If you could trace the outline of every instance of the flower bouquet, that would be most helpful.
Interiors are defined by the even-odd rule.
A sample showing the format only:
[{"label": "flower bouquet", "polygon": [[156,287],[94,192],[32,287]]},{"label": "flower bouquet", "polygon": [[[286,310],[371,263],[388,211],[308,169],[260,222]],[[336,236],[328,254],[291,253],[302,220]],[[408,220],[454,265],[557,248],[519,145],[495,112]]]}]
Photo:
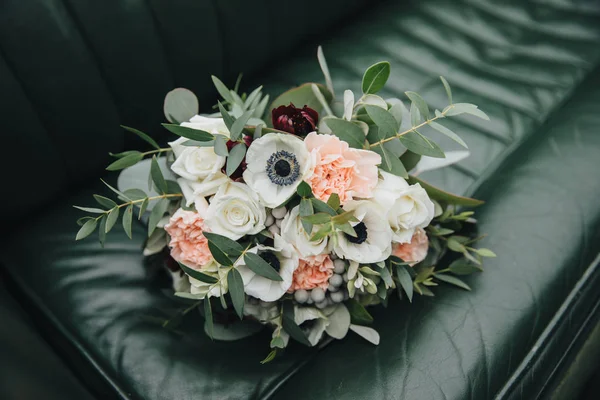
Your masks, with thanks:
[{"label": "flower bouquet", "polygon": [[[343,339],[350,330],[377,345],[380,339],[376,331],[368,326],[373,320],[366,308],[380,304],[386,306],[392,294],[412,301],[414,293],[433,297],[432,288],[442,282],[470,289],[458,276],[481,270],[482,258],[495,256],[490,250],[472,247],[479,238],[465,233],[465,225],[474,225],[473,212],[461,208],[480,205],[480,201],[450,194],[425,183],[407,171],[421,172],[463,157],[463,152],[445,153],[430,137],[435,131],[467,147],[462,138],[442,124],[448,118],[463,114],[488,119],[474,104],[454,103],[449,83],[442,77],[441,82],[448,94],[449,106],[432,112],[422,97],[413,92],[405,92],[410,104],[407,109],[400,99],[384,99],[376,95],[384,86],[390,74],[390,64],[382,61],[369,67],[363,75],[361,96],[345,89],[341,101],[336,100],[324,55],[319,47],[318,58],[327,85],[307,83],[282,94],[271,103],[260,87],[248,94],[238,94],[239,81],[232,91],[216,77],[212,79],[222,99],[216,106],[217,114],[199,116],[197,98],[187,89],[175,89],[165,98],[166,129],[179,137],[164,148],[146,134],[130,127],[123,127],[146,141],[152,150],[120,152],[107,169],[133,171],[133,165],[146,163],[150,183],[148,189],[107,186],[118,196],[119,202],[97,195],[93,196],[102,208],[76,207],[92,215],[81,218],[77,241],[98,230],[101,243],[122,215],[123,230],[131,237],[133,217],[147,221],[148,235],[143,255],[165,254],[164,263],[172,273],[175,295],[193,301],[183,314],[197,307],[204,313],[206,334],[215,335],[214,315],[235,315],[244,322],[266,325],[272,329],[271,352],[264,361],[269,361],[292,339],[312,347],[330,338]],[[437,267],[443,257],[447,268]]]}]

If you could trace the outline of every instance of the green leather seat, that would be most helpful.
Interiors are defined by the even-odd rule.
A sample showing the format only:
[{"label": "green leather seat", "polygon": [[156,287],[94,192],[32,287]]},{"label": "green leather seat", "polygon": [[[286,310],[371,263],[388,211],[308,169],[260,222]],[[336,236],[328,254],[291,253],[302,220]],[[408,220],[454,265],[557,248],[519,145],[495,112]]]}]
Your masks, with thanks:
[{"label": "green leather seat", "polygon": [[[17,149],[27,149],[33,180],[5,173],[12,193],[35,193],[19,206],[11,196],[3,196],[3,209],[17,209],[5,218],[11,229],[4,237],[0,259],[21,295],[84,380],[101,397],[160,399],[225,398],[445,399],[536,398],[577,389],[577,378],[586,378],[598,337],[600,266],[600,181],[597,177],[600,147],[600,6],[592,1],[562,0],[529,1],[451,0],[385,2],[360,8],[361,2],[331,2],[321,15],[322,2],[284,3],[272,1],[223,3],[148,1],[149,9],[127,2],[114,7],[87,2],[5,1],[0,12],[0,100],[4,111],[0,125]],[[173,86],[187,86],[199,94],[205,112],[216,98],[208,74],[213,72],[231,80],[240,69],[275,93],[304,81],[321,80],[313,45],[297,45],[318,31],[328,60],[336,89],[358,88],[363,69],[376,61],[388,59],[394,68],[384,96],[398,96],[406,90],[418,90],[433,107],[443,107],[445,95],[437,77],[443,74],[452,84],[456,100],[476,103],[492,118],[489,124],[464,117],[453,124],[470,146],[473,155],[456,166],[424,175],[427,180],[452,191],[473,195],[487,202],[478,211],[479,229],[489,234],[482,245],[493,249],[499,256],[486,264],[486,273],[467,279],[473,290],[469,293],[448,287],[437,288],[435,298],[416,298],[412,304],[396,301],[374,312],[381,343],[377,348],[352,336],[319,350],[294,345],[273,363],[262,366],[268,332],[233,343],[211,342],[202,332],[201,319],[192,313],[176,334],[164,329],[151,318],[166,315],[180,304],[165,293],[144,264],[140,249],[144,238],[144,228],[136,225],[132,242],[121,232],[112,232],[104,250],[91,241],[73,243],[78,213],[71,204],[84,204],[103,188],[98,180],[108,152],[137,145],[118,130],[118,123],[139,127],[160,136],[161,98]],[[7,172],[24,163],[24,154],[8,152],[1,162]],[[25,40],[32,44],[26,52],[20,47]],[[447,150],[454,144],[440,140]]]}]

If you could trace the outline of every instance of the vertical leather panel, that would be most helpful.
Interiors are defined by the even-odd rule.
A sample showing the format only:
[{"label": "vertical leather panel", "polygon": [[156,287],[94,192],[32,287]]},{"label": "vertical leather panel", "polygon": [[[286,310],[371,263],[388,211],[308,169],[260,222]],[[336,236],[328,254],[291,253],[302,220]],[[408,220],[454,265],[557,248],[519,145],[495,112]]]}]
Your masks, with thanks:
[{"label": "vertical leather panel", "polygon": [[0,196],[0,210],[11,210],[2,214],[2,221],[10,220],[12,215],[19,215],[25,210],[29,211],[52,198],[66,183],[65,169],[59,153],[49,137],[46,129],[40,121],[36,112],[32,107],[18,80],[14,75],[0,51],[0,132],[4,145],[2,155],[0,159],[0,171],[2,171],[2,196]]},{"label": "vertical leather panel", "polygon": [[[106,3],[92,0],[65,0],[69,13],[73,19],[73,24],[79,31],[90,54],[90,59],[97,64],[97,68],[104,79],[120,118],[122,124],[135,127],[151,134],[157,134],[162,131],[160,123],[164,121],[162,110],[164,95],[175,86],[165,50],[152,13],[145,0],[132,0]],[[125,138],[130,147],[139,144],[131,140],[136,137],[128,134]]]},{"label": "vertical leather panel", "polygon": [[[16,72],[31,103],[50,136],[66,167],[66,173],[71,181],[79,180],[97,170],[108,160],[108,151],[118,151],[122,145],[122,136],[116,111],[111,97],[94,61],[62,2],[55,0],[4,0],[0,14],[0,45],[8,62]],[[23,135],[35,136],[35,132],[26,130]]]}]

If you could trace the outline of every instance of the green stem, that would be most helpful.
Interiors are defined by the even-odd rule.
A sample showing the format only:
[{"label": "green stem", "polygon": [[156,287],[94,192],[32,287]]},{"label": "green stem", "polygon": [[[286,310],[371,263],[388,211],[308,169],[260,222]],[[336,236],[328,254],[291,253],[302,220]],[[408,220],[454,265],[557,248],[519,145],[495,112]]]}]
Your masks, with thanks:
[{"label": "green stem", "polygon": [[142,154],[144,157],[148,155],[161,153],[168,152],[172,151],[172,148],[160,148],[160,149],[149,151],[142,153]]},{"label": "green stem", "polygon": [[178,193],[176,194],[166,194],[134,200],[124,203],[118,205],[106,211],[102,214],[101,214],[96,218],[94,219],[97,221],[105,215],[109,213],[116,208],[119,209],[126,206],[133,204],[141,203],[147,200],[150,201],[158,199],[167,198],[183,197],[183,194]]}]

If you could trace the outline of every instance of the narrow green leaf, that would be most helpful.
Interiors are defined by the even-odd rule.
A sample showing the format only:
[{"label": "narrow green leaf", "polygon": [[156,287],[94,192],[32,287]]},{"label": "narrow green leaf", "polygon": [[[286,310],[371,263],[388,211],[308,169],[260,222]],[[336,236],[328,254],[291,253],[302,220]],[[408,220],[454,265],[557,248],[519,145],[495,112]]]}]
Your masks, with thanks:
[{"label": "narrow green leaf", "polygon": [[451,263],[448,269],[453,273],[457,275],[468,275],[478,271],[482,271],[480,267],[462,258],[460,258]]},{"label": "narrow green leaf", "polygon": [[496,257],[496,254],[492,251],[486,248],[480,248],[475,250],[476,253],[483,257],[489,257],[491,258]]},{"label": "narrow green leaf", "polygon": [[149,201],[147,197],[141,204],[140,209],[139,208],[138,220],[140,220],[144,214],[146,210],[149,203]]},{"label": "narrow green leaf", "polygon": [[131,151],[127,151],[119,153],[113,153],[109,152],[109,155],[116,158],[122,158],[127,156],[131,154],[138,153],[138,151],[132,150]]},{"label": "narrow green leaf", "polygon": [[416,92],[408,91],[404,93],[406,94],[406,95],[411,101],[419,111],[421,115],[425,120],[429,119],[429,109],[427,104],[423,98],[418,94]]},{"label": "narrow green leaf", "polygon": [[181,188],[177,182],[172,180],[166,180],[167,188],[167,193],[170,194],[180,194],[182,193],[182,189]]},{"label": "narrow green leaf", "polygon": [[105,228],[105,232],[108,233],[113,228],[117,221],[120,213],[120,209],[117,207],[115,207],[108,213],[107,220]]},{"label": "narrow green leaf", "polygon": [[276,270],[268,263],[264,259],[258,255],[253,253],[244,253],[244,259],[245,265],[251,270],[257,274],[271,280],[276,281],[281,281],[283,280]]},{"label": "narrow green leaf", "polygon": [[351,323],[359,325],[371,324],[373,322],[373,318],[363,305],[362,305],[356,300],[352,298],[345,302],[345,304],[351,316]]},{"label": "narrow green leaf", "polygon": [[224,236],[213,233],[207,232],[203,232],[204,236],[206,237],[208,241],[213,243],[226,254],[233,257],[239,257],[244,250],[243,246],[237,242],[230,239]]},{"label": "narrow green leaf", "polygon": [[297,188],[297,193],[300,197],[307,198],[311,197],[312,195],[312,190],[309,184],[304,181],[301,181]]},{"label": "narrow green leaf", "polygon": [[[299,209],[299,213],[300,217],[304,217],[309,216],[314,214],[314,211],[312,203],[308,198],[302,198],[300,202]],[[313,228],[313,224],[307,221],[301,220],[302,226],[306,232],[311,233]]]},{"label": "narrow green leaf", "polygon": [[400,284],[407,296],[409,302],[412,302],[413,294],[413,281],[411,277],[410,273],[405,265],[400,265],[396,267],[396,275]]},{"label": "narrow green leaf", "polygon": [[407,150],[400,158],[401,161],[407,171],[411,170],[417,165],[421,158],[421,155],[416,154],[409,150]]},{"label": "narrow green leaf", "polygon": [[273,350],[259,363],[263,364],[263,365],[268,363],[275,359],[275,358],[277,354],[277,350]]},{"label": "narrow green leaf", "polygon": [[335,210],[337,210],[340,206],[340,199],[338,194],[336,193],[332,193],[329,198],[327,202],[328,205]]},{"label": "narrow green leaf", "polygon": [[294,316],[294,310],[292,302],[285,302],[283,306],[283,311],[282,322],[283,328],[292,338],[301,343],[305,345],[310,347],[311,345],[306,336],[300,327],[295,323]]},{"label": "narrow green leaf", "polygon": [[398,157],[391,152],[387,147],[385,142],[382,146],[381,144],[371,148],[372,151],[374,151],[380,155],[382,159],[382,164],[381,162],[380,168],[385,171],[404,178],[406,179],[409,176],[404,166]]},{"label": "narrow green leaf", "polygon": [[178,263],[180,267],[185,273],[193,278],[205,283],[212,284],[218,283],[218,279],[191,268],[190,268],[183,264],[179,262]]},{"label": "narrow green leaf", "polygon": [[304,221],[306,221],[312,224],[324,224],[330,222],[332,218],[332,216],[326,213],[319,213],[302,217],[300,218]]},{"label": "narrow green leaf", "polygon": [[455,195],[444,191],[420,179],[413,176],[409,176],[408,183],[412,185],[413,184],[418,183],[424,188],[431,199],[444,202],[455,205],[458,205],[470,207],[478,206],[484,203],[483,201],[479,200]]},{"label": "narrow green leaf", "polygon": [[214,143],[214,150],[216,154],[223,157],[227,157],[229,154],[226,143],[227,143],[227,139],[225,136],[221,135],[217,135],[215,140]]},{"label": "narrow green leaf", "polygon": [[421,115],[415,103],[411,103],[410,112],[409,111],[410,115],[411,126],[416,126],[420,124],[421,122]]},{"label": "narrow green leaf", "polygon": [[88,219],[79,230],[76,236],[76,240],[80,240],[85,238],[94,232],[97,226],[97,221],[94,219]]},{"label": "narrow green leaf", "polygon": [[444,87],[450,104],[452,104],[453,103],[451,87],[447,80],[442,76],[440,76],[440,79]]},{"label": "narrow green leaf", "polygon": [[335,225],[336,229],[340,231],[353,237],[357,237],[357,233],[356,232],[350,223],[346,222],[348,223],[339,223]]},{"label": "narrow green leaf", "polygon": [[73,207],[82,211],[83,211],[96,214],[103,214],[107,211],[102,209],[97,208],[83,207],[77,206],[73,206]]},{"label": "narrow green leaf", "polygon": [[464,289],[470,291],[471,289],[467,284],[458,278],[450,275],[444,274],[435,274],[435,278],[439,280],[456,286]]},{"label": "narrow green leaf", "polygon": [[208,244],[209,249],[215,261],[221,265],[226,266],[233,266],[233,262],[217,245],[213,242],[209,241]]},{"label": "narrow green leaf", "polygon": [[139,200],[147,197],[147,194],[142,190],[135,188],[131,188],[133,189],[128,189],[123,192],[130,200]]},{"label": "narrow green leaf", "polygon": [[400,101],[398,99],[398,102],[392,105],[392,107],[388,110],[393,116],[396,120],[398,126],[402,126],[401,125],[403,118],[405,108],[404,104]]},{"label": "narrow green leaf", "polygon": [[98,195],[94,194],[93,196],[98,203],[104,207],[108,208],[106,209],[111,209],[117,206],[117,204],[112,200],[103,196]]},{"label": "narrow green leaf", "polygon": [[204,304],[205,329],[205,330],[210,338],[213,339],[214,333],[214,325],[213,320],[212,309],[210,301],[210,297],[206,296],[203,302]]},{"label": "narrow green leaf", "polygon": [[157,142],[148,135],[145,133],[141,131],[134,128],[122,125],[121,126],[122,128],[136,135],[149,144],[154,148],[158,150],[160,147]]},{"label": "narrow green leaf", "polygon": [[235,141],[239,140],[242,136],[243,130],[249,119],[253,115],[254,110],[250,110],[243,113],[240,117],[236,119],[232,126],[230,130],[230,134],[231,140]]},{"label": "narrow green leaf", "polygon": [[153,233],[157,226],[157,225],[164,215],[167,209],[169,202],[166,198],[160,198],[154,206],[152,210],[149,218],[148,227],[148,238]]},{"label": "narrow green leaf", "polygon": [[153,183],[159,192],[164,194],[168,192],[168,187],[159,165],[155,156],[153,156],[151,164],[151,170],[150,170]]},{"label": "narrow green leaf", "polygon": [[87,221],[95,218],[88,216],[80,218],[76,221],[79,226],[83,226]]},{"label": "narrow green leaf", "polygon": [[230,91],[227,87],[220,79],[215,76],[211,76],[211,78],[215,87],[223,99],[229,103],[233,104],[235,102],[234,101],[230,93]]},{"label": "narrow green leaf", "polygon": [[100,224],[99,226],[98,233],[99,241],[102,247],[104,247],[105,242],[106,238],[106,224],[107,218],[105,214],[100,220]]},{"label": "narrow green leaf", "polygon": [[330,224],[326,224],[328,225],[323,225],[310,239],[310,241],[314,242],[318,241],[332,233],[332,229]]},{"label": "narrow green leaf", "polygon": [[431,157],[440,158],[445,158],[445,155],[442,149],[435,142],[428,138],[425,138],[421,135],[414,131],[412,131],[403,135],[399,138],[401,142],[406,148],[414,153]]},{"label": "narrow green leaf", "polygon": [[315,198],[310,199],[313,205],[314,210],[317,212],[323,212],[328,214],[332,216],[336,216],[337,212],[326,203],[320,200]]},{"label": "narrow green leaf", "polygon": [[369,67],[365,72],[363,76],[362,83],[362,90],[364,94],[372,94],[376,93],[383,88],[389,77],[391,69],[390,63],[385,61],[374,64]]},{"label": "narrow green leaf", "polygon": [[227,158],[226,167],[226,173],[229,177],[233,174],[242,162],[246,154],[246,146],[244,143],[240,143],[231,149]]},{"label": "narrow green leaf", "polygon": [[354,211],[346,211],[336,216],[332,219],[335,224],[343,224],[349,222],[359,222],[359,221],[354,215]]},{"label": "narrow green leaf", "polygon": [[231,130],[234,122],[235,122],[235,120],[224,107],[219,101],[218,103],[218,107],[222,117],[228,129]]},{"label": "narrow green leaf", "polygon": [[132,166],[136,164],[143,159],[143,154],[140,152],[133,152],[126,156],[118,159],[105,168],[109,171],[114,171],[121,170],[128,167]]},{"label": "narrow green leaf", "polygon": [[243,280],[239,272],[233,267],[228,273],[227,277],[228,287],[229,293],[235,310],[239,318],[242,319],[244,315],[243,312],[245,300],[245,297]]},{"label": "narrow green leaf", "polygon": [[457,241],[454,237],[450,237],[447,241],[447,245],[449,249],[455,252],[459,252],[462,253],[466,250],[464,245]]},{"label": "narrow green leaf", "polygon": [[388,111],[380,107],[371,105],[365,105],[365,109],[370,117],[378,128],[378,135],[380,140],[386,139],[392,137],[396,135],[398,130],[398,124],[396,120],[392,114]]},{"label": "narrow green leaf", "polygon": [[469,149],[468,148],[467,144],[454,132],[442,125],[438,123],[434,122],[430,122],[429,124],[432,128],[445,135],[459,144],[465,148]]},{"label": "narrow green leaf", "polygon": [[263,126],[264,125],[260,124],[259,125],[258,124],[254,130],[253,137],[255,141],[261,137],[262,137]]},{"label": "narrow green leaf", "polygon": [[125,232],[130,239],[132,239],[132,227],[133,209],[133,205],[131,204],[127,206],[123,215],[122,221],[122,225],[124,229]]},{"label": "narrow green leaf", "polygon": [[348,143],[351,147],[360,149],[364,148],[365,139],[365,135],[361,128],[355,124],[349,121],[344,120],[335,118],[329,118],[325,120],[326,125],[330,128],[334,135],[338,137],[342,140]]},{"label": "narrow green leaf", "polygon": [[255,107],[257,104],[260,97],[263,86],[258,86],[260,87],[255,88],[245,100],[243,109],[248,110]]},{"label": "narrow green leaf", "polygon": [[[216,140],[202,141],[188,140],[180,144],[184,145],[182,146],[191,147],[211,147],[215,146],[215,144]],[[215,137],[222,136],[224,135],[214,135]]]},{"label": "narrow green leaf", "polygon": [[179,125],[171,124],[163,124],[161,125],[171,132],[179,136],[193,140],[203,142],[214,140],[214,135],[208,132]]},{"label": "narrow green leaf", "polygon": [[474,104],[464,103],[456,103],[449,106],[445,109],[446,116],[453,116],[462,114],[466,113],[477,117],[489,121],[489,117]]},{"label": "narrow green leaf", "polygon": [[321,46],[318,46],[317,54],[317,58],[321,69],[325,79],[326,85],[329,91],[333,94],[334,94],[333,84],[332,81],[327,63]]}]

